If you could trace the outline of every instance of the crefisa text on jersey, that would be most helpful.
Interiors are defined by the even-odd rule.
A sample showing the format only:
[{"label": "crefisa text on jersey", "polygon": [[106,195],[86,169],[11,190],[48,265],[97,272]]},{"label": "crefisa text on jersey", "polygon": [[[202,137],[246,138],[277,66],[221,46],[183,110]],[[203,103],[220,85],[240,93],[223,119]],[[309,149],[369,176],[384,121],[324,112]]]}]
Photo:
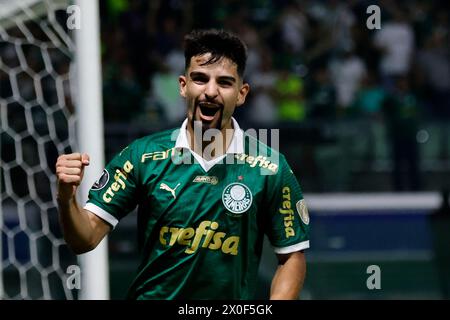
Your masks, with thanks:
[{"label": "crefisa text on jersey", "polygon": [[203,316],[207,318],[214,314],[229,315],[272,315],[272,305],[268,304],[261,304],[257,305],[251,304],[223,304],[219,307],[220,306],[190,306],[188,303],[183,306],[178,307],[178,315],[198,315]]}]

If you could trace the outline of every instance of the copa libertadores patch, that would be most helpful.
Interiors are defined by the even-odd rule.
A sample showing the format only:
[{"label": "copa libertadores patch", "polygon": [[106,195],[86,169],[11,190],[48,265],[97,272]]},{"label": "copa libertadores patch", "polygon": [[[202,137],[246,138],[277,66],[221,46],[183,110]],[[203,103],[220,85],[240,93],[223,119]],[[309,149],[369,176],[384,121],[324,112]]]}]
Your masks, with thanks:
[{"label": "copa libertadores patch", "polygon": [[109,174],[107,170],[105,169],[104,169],[101,176],[100,177],[97,181],[95,181],[91,188],[93,190],[99,190],[103,188],[108,183],[109,179]]}]

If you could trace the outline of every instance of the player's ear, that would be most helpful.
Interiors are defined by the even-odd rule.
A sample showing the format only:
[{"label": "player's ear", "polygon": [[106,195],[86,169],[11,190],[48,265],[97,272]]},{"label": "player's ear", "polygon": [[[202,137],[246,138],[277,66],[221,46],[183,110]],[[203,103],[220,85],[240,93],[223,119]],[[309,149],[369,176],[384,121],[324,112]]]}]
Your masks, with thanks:
[{"label": "player's ear", "polygon": [[180,91],[180,95],[183,97],[186,97],[186,77],[184,75],[180,75],[179,78]]},{"label": "player's ear", "polygon": [[241,106],[245,101],[246,97],[250,90],[250,87],[248,83],[243,83],[239,91],[238,96],[237,102],[236,104],[237,106]]}]

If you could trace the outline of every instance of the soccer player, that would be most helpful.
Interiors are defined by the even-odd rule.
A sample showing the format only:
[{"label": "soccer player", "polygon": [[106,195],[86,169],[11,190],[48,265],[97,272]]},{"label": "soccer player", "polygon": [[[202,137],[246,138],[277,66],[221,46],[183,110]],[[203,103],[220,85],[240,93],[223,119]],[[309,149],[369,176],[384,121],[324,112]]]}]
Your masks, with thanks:
[{"label": "soccer player", "polygon": [[[243,80],[247,54],[246,47],[237,36],[222,30],[202,30],[192,32],[185,37],[185,74],[179,77],[180,93],[187,103],[187,118],[179,129],[161,132],[136,140],[114,157],[91,188],[87,204],[82,209],[75,199],[76,190],[82,179],[84,167],[90,164],[88,155],[77,153],[59,156],[56,165],[58,184],[58,206],[65,239],[77,255],[94,249],[107,233],[111,231],[118,221],[138,206],[138,235],[141,252],[141,262],[128,294],[130,299],[250,299],[254,297],[264,234],[268,237],[280,262],[272,281],[270,299],[297,299],[305,278],[306,266],[303,250],[309,247],[308,229],[309,217],[298,182],[283,156],[256,139],[246,135],[232,116],[235,108],[243,104],[250,87]],[[210,131],[213,137],[205,138]]]}]

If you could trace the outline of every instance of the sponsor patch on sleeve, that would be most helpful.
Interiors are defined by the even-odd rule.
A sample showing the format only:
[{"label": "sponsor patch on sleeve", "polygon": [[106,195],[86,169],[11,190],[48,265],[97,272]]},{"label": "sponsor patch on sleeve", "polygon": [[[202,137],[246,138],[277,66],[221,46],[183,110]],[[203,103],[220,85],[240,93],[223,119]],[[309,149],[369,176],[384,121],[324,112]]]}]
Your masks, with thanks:
[{"label": "sponsor patch on sleeve", "polygon": [[296,204],[296,208],[299,215],[304,224],[308,225],[310,220],[308,211],[305,200],[303,199],[301,200],[299,200]]}]

